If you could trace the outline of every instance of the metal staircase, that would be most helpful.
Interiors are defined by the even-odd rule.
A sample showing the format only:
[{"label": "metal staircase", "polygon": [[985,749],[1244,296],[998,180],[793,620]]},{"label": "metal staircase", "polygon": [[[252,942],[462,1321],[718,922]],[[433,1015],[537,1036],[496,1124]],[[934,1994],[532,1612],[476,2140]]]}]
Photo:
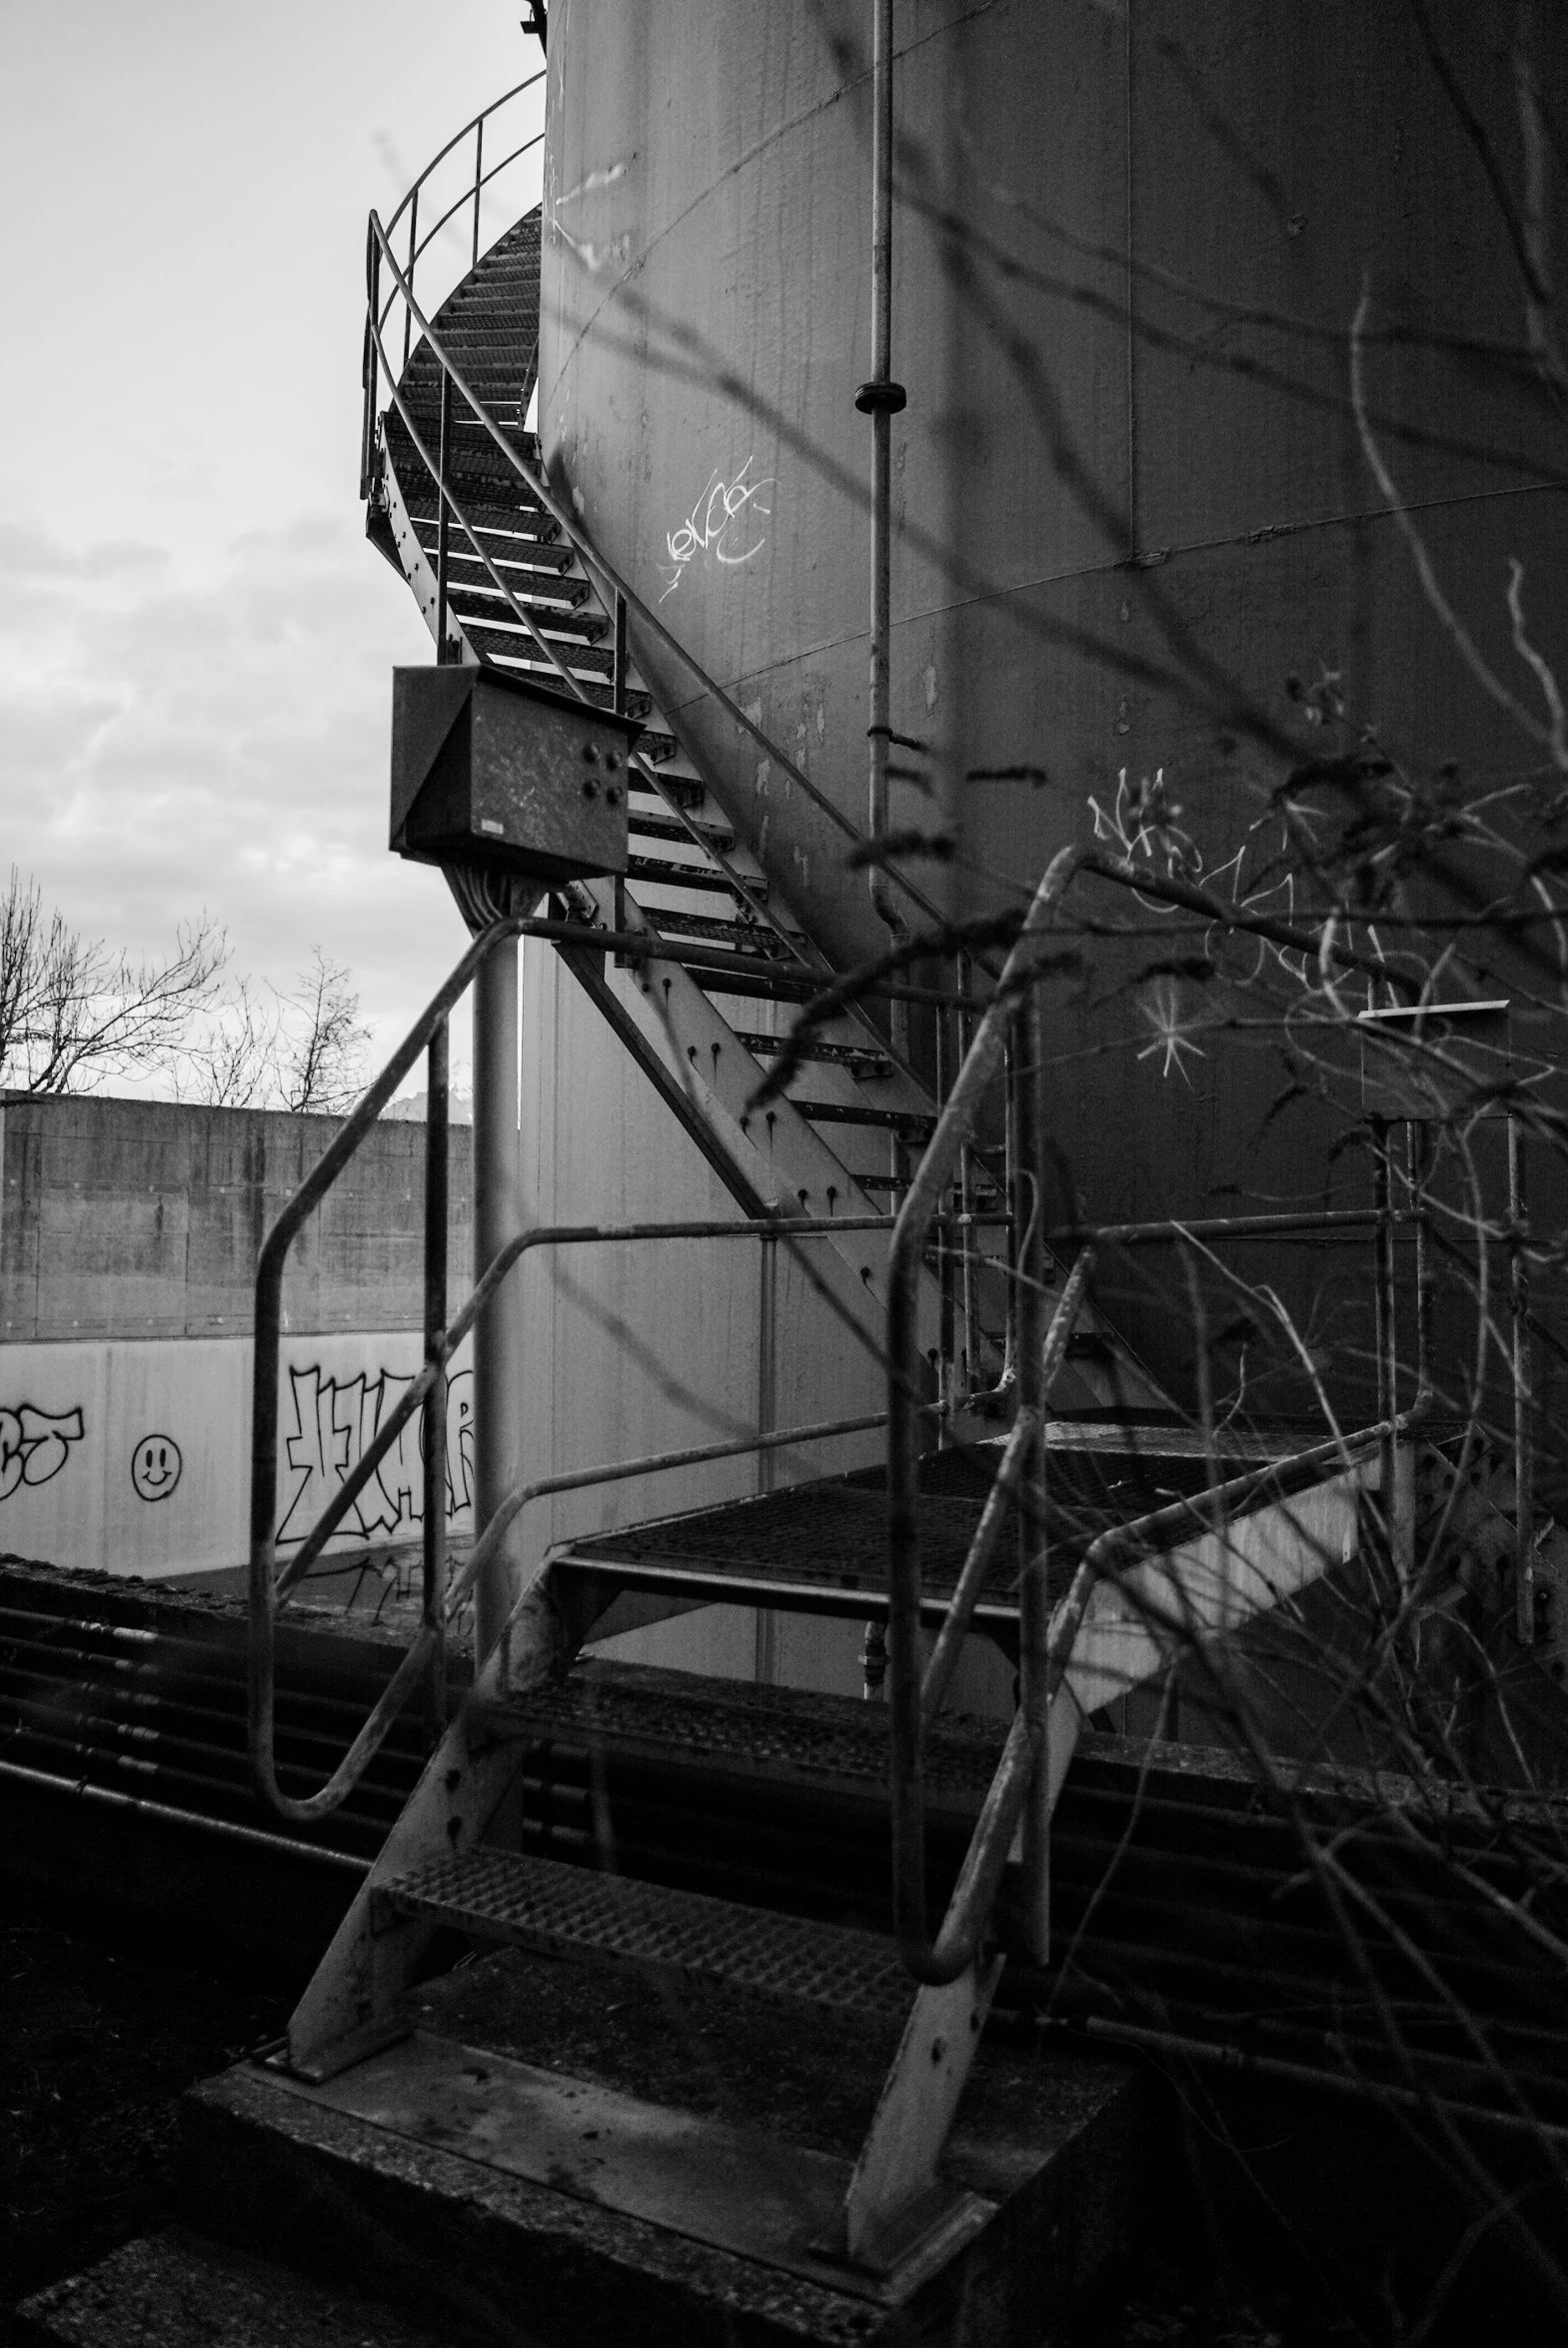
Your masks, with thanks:
[{"label": "metal staircase", "polygon": [[[852,1217],[894,1211],[912,1161],[933,1130],[938,1101],[871,1018],[869,1003],[911,997],[939,1010],[951,1060],[973,1024],[929,989],[884,984],[792,1042],[790,1074],[777,1083],[778,1058],[796,1012],[830,986],[836,974],[810,939],[807,912],[786,903],[654,702],[629,653],[627,609],[545,489],[539,444],[523,425],[534,389],[538,347],[539,215],[533,212],[499,239],[420,331],[411,282],[390,258],[390,228],[373,247],[363,475],[370,538],[410,584],[439,656],[524,675],[645,721],[629,783],[631,858],[626,882],[578,884],[558,910],[614,932],[636,932],[669,944],[656,969],[610,981],[581,953],[562,956],[716,1165],[745,1209]],[[1063,1358],[1051,1403],[1061,1413],[1169,1406],[1144,1370],[1086,1302],[1072,1355]],[[977,1232],[956,1334],[949,1292],[942,1344],[951,1391],[988,1387],[1005,1365],[1008,1286],[987,1273]],[[954,1195],[973,1214],[1001,1206],[1005,1175],[994,1157],[969,1151]],[[385,414],[376,415],[374,390],[401,315],[408,354]],[[933,1279],[926,1302],[933,1352],[945,1308]],[[848,1249],[846,1300],[865,1273],[863,1244]]]},{"label": "metal staircase", "polygon": [[[633,619],[659,624],[583,533],[526,428],[538,340],[538,215],[478,253],[483,118],[476,131],[474,265],[430,318],[416,303],[417,203],[410,196],[407,267],[372,219],[362,480],[372,539],[410,584],[442,660],[513,670],[639,719],[627,881],[572,885],[539,917],[492,908],[473,945],[266,1240],[258,1279],[249,1722],[253,1778],[277,1815],[311,1828],[346,1802],[422,1683],[446,1723],[272,2056],[198,2090],[189,2116],[204,2225],[411,2305],[451,2340],[1034,2343],[1057,2305],[1132,2249],[1153,2156],[1150,2109],[1128,2068],[1039,2041],[1072,1964],[1052,1904],[1052,1817],[1090,1716],[1230,1638],[1347,1563],[1376,1514],[1388,1543],[1432,1407],[1425,1363],[1404,1409],[1391,1350],[1376,1422],[1307,1446],[1276,1429],[1231,1442],[1188,1427],[1089,1303],[1095,1245],[1364,1225],[1391,1297],[1393,1208],[1070,1233],[1053,1258],[1034,1202],[1046,1195],[1038,993],[1052,921],[1078,867],[1066,850],[1043,878],[1003,969],[943,993],[887,976],[812,1022],[778,1084],[793,1016],[837,976],[649,691],[632,658]],[[511,1489],[449,1580],[439,1507],[426,1506],[424,1619],[341,1764],[311,1793],[279,1779],[273,1658],[279,1601],[417,1409],[435,1475],[445,1362],[526,1252],[695,1240],[794,1249],[883,1361],[886,1411],[542,1476]],[[729,1188],[743,1219],[532,1229],[504,1246],[452,1321],[428,1255],[426,1364],[282,1573],[274,1549],[281,1266],[296,1233],[425,1048],[443,1104],[447,1019],[490,951],[520,933],[550,942]],[[532,1497],[885,1424],[887,1464],[559,1544],[528,1584],[455,1710],[439,1702],[446,1627]],[[886,1626],[886,1703],[585,1663],[589,1643],[692,1608],[732,1603]],[[1496,2075],[1433,2009],[1396,1932],[1365,2003],[1412,1998],[1431,2069],[1386,2091],[1513,2118]],[[1298,1978],[1276,1931],[1266,1996],[1282,2075],[1339,1995],[1314,2003],[1333,1936],[1314,1909]],[[945,1709],[965,1640],[985,1639],[1017,1674],[1010,1720],[973,1721]],[[898,998],[921,1001],[947,1041],[930,1089],[872,1014]],[[1428,1946],[1505,2005],[1471,1910],[1434,1925],[1422,1894]],[[1152,1963],[1204,1938],[1203,1912],[1160,1895]],[[1531,2047],[1561,2026],[1561,1978],[1545,1960],[1529,1978]],[[976,1138],[1012,1053],[1003,1161]],[[1465,1822],[1494,1886],[1518,1859]],[[444,1118],[431,1117],[429,1196],[444,1199]],[[1565,2091],[1550,2076],[1524,2124],[1555,2127]]]}]

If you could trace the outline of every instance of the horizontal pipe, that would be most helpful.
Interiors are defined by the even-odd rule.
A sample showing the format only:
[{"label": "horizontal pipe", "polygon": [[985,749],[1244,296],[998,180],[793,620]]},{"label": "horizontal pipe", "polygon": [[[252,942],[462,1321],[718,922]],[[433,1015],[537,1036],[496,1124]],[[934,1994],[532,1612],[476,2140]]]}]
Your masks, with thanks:
[{"label": "horizontal pipe", "polygon": [[1113,2017],[1090,2015],[1077,2019],[1042,2017],[1037,2027],[1060,2034],[1081,2034],[1095,2040],[1227,2070],[1235,2074],[1322,2090],[1359,2101],[1385,2104],[1429,2114],[1434,2110],[1458,2126],[1479,2127],[1523,2136],[1568,2148],[1568,2126],[1538,2120],[1524,2114],[1506,2112],[1267,2055],[1226,2042],[1215,2042],[1123,2022]]},{"label": "horizontal pipe", "polygon": [[1271,1237],[1289,1233],[1367,1227],[1380,1223],[1415,1226],[1420,1218],[1415,1212],[1398,1209],[1385,1214],[1374,1206],[1346,1209],[1307,1209],[1283,1213],[1182,1219],[1176,1218],[1098,1225],[1066,1225],[1046,1230],[1045,1237],[1048,1245],[1079,1247],[1092,1244],[1142,1245],[1196,1238]]},{"label": "horizontal pipe", "polygon": [[93,1804],[208,1833],[278,1855],[317,1861],[364,1877],[373,1862],[338,1850],[124,1793],[83,1780],[72,1779],[0,1759],[0,1780],[81,1799]]}]

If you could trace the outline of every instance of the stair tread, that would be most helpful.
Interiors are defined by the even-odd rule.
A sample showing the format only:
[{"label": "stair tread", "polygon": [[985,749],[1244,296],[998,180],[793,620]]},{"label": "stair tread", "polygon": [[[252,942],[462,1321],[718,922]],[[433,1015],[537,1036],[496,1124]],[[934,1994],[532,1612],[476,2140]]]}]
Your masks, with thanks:
[{"label": "stair tread", "polygon": [[[670,1764],[815,1786],[884,1787],[889,1757],[886,1709],[857,1698],[752,1682],[728,1681],[661,1667],[592,1659],[579,1663],[564,1680],[474,1707],[497,1731],[555,1742],[591,1741],[596,1748],[661,1755]],[[990,1784],[1005,1732],[1002,1724],[976,1716],[948,1713],[934,1725],[927,1741],[924,1775],[929,1803],[972,1815]]]},{"label": "stair tread", "polygon": [[[657,928],[670,936],[734,946],[751,955],[784,960],[788,950],[774,930],[759,923],[724,920],[661,908],[657,912]],[[815,982],[817,988],[826,982],[827,974],[823,973]]]},{"label": "stair tread", "polygon": [[[844,1045],[807,1037],[792,1042],[795,1059],[844,1067],[855,1074],[866,1074],[878,1080],[896,1074],[890,1057],[877,1052],[873,1046]],[[778,1058],[792,1041],[785,1036],[772,1036],[738,1031],[737,1039],[759,1059]]]},{"label": "stair tread", "polygon": [[890,1938],[851,1927],[825,1925],[552,1860],[485,1848],[443,1856],[382,1885],[383,1892],[399,1909],[548,1953],[608,1956],[674,1974],[724,1981],[760,1994],[885,2016],[906,2011],[913,1989]]},{"label": "stair tread", "polygon": [[[629,857],[626,870],[627,880],[667,888],[728,895],[739,902],[739,893],[727,876],[711,867],[633,853]],[[767,881],[742,875],[752,899],[765,902],[769,891]]]},{"label": "stair tread", "polygon": [[[691,845],[691,835],[675,818],[652,814],[640,803],[629,808],[629,830],[633,837]],[[736,846],[733,832],[722,826],[697,821],[693,827],[705,841],[728,854]]]},{"label": "stair tread", "polygon": [[857,1126],[881,1128],[924,1139],[935,1131],[936,1117],[925,1111],[887,1109],[868,1105],[816,1102],[790,1097],[792,1106],[804,1117],[813,1122],[852,1124]]}]

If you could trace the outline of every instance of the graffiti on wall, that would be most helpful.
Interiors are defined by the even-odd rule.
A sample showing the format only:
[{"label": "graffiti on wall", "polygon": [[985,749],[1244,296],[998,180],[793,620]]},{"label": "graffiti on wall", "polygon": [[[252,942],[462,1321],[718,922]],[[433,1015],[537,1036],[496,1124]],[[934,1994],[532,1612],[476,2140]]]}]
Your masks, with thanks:
[{"label": "graffiti on wall", "polygon": [[136,1445],[132,1455],[131,1475],[133,1487],[138,1497],[151,1504],[169,1498],[179,1482],[183,1464],[182,1450],[172,1437],[162,1433],[155,1433],[145,1437]]},{"label": "graffiti on wall", "polygon": [[[277,1537],[280,1543],[299,1542],[360,1459],[412,1378],[389,1370],[338,1377],[314,1364],[290,1368],[296,1431],[284,1438],[287,1465],[297,1478]],[[422,1428],[417,1413],[344,1517],[338,1532],[368,1540],[407,1537],[423,1520]],[[471,1504],[473,1464],[472,1369],[464,1369],[449,1377],[447,1404],[447,1511],[449,1518]]]},{"label": "graffiti on wall", "polygon": [[24,1402],[15,1408],[0,1408],[0,1501],[21,1485],[38,1486],[50,1481],[66,1463],[71,1445],[82,1440],[84,1431],[83,1413],[79,1407],[60,1413],[48,1413]]},{"label": "graffiti on wall", "polygon": [[771,517],[771,506],[762,502],[764,493],[775,487],[775,476],[749,480],[753,460],[751,456],[729,484],[715,470],[689,514],[667,538],[669,562],[659,567],[666,583],[661,603],[676,591],[693,559],[712,560],[731,569],[749,564],[767,543],[767,536],[757,528],[757,519]]}]

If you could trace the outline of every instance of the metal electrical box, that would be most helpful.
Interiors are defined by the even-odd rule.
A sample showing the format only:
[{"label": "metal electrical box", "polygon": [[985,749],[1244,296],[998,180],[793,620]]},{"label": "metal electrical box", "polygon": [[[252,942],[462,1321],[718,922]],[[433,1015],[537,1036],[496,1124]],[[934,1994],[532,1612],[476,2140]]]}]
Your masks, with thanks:
[{"label": "metal electrical box", "polygon": [[520,678],[468,665],[394,669],[390,847],[418,861],[491,866],[552,882],[625,873],[628,864],[628,756],[641,730],[640,722],[569,698]]}]

